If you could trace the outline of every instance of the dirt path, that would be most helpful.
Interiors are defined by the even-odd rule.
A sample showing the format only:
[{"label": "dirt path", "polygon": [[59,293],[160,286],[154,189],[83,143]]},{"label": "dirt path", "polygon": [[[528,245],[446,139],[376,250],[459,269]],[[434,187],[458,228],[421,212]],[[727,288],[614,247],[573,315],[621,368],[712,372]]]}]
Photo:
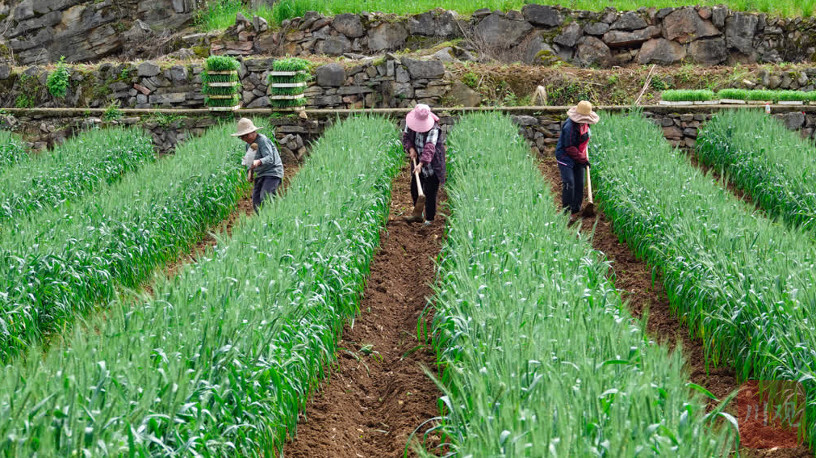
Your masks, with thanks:
[{"label": "dirt path", "polygon": [[[372,263],[370,276],[361,305],[361,315],[352,323],[346,325],[339,346],[338,362],[334,366],[329,380],[310,400],[297,431],[297,437],[285,447],[283,456],[309,458],[402,457],[409,437],[420,424],[438,414],[437,399],[441,394],[423,371],[423,366],[435,371],[435,356],[432,348],[417,340],[417,324],[430,296],[435,276],[434,261],[440,251],[444,232],[445,215],[438,215],[433,225],[409,224],[401,221],[401,215],[410,213],[411,207],[409,174],[406,166],[394,182],[390,219],[387,230],[382,232],[381,246]],[[440,193],[440,201],[445,201],[444,193]]]},{"label": "dirt path", "polygon": [[[688,327],[672,311],[661,280],[652,285],[652,270],[644,261],[637,259],[627,245],[621,242],[612,230],[612,224],[601,211],[597,211],[597,224],[592,242],[594,248],[604,253],[612,263],[615,276],[615,285],[622,293],[622,298],[626,300],[632,315],[639,318],[648,308],[647,334],[658,342],[674,349],[679,342],[687,362],[691,381],[705,388],[721,399],[740,387],[733,367],[706,367],[702,339],[691,337]],[[756,457],[809,457],[814,456],[805,445],[790,449],[762,450],[742,449],[743,456]],[[539,163],[540,169],[549,182],[557,203],[560,207],[560,175],[557,165],[550,151],[544,160]],[[593,229],[596,218],[582,220],[581,232],[590,233]],[[737,415],[736,408],[731,408],[732,414]],[[716,404],[711,402],[710,408]]]}]

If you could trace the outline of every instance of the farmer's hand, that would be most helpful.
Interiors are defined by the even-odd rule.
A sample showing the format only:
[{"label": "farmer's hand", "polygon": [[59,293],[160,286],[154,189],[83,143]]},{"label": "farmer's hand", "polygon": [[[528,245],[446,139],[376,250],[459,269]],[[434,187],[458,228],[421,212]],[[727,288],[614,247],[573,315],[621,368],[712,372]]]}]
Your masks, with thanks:
[{"label": "farmer's hand", "polygon": [[252,165],[252,169],[254,169],[260,166],[261,164],[261,160],[254,160],[253,164]]},{"label": "farmer's hand", "polygon": [[414,148],[410,148],[409,151],[409,155],[411,159],[412,163],[416,162],[417,156],[416,150]]}]

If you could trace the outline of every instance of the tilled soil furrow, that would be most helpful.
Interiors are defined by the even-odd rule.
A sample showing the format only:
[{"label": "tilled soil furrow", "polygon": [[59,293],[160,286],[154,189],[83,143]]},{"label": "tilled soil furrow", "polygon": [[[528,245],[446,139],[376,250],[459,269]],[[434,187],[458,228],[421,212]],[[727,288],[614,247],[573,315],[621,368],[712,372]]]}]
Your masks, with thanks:
[{"label": "tilled soil furrow", "polygon": [[380,249],[373,260],[370,277],[361,302],[361,312],[354,322],[346,325],[339,345],[338,362],[333,365],[330,378],[310,400],[298,427],[296,439],[285,447],[283,456],[308,458],[327,457],[399,457],[403,455],[410,436],[420,424],[438,414],[437,399],[441,394],[422,368],[435,369],[434,350],[417,339],[417,324],[425,308],[435,276],[434,262],[440,250],[444,231],[444,215],[439,214],[431,226],[402,222],[402,216],[410,214],[412,207],[410,195],[410,176],[406,166],[395,180],[392,195],[390,222],[382,234]]}]

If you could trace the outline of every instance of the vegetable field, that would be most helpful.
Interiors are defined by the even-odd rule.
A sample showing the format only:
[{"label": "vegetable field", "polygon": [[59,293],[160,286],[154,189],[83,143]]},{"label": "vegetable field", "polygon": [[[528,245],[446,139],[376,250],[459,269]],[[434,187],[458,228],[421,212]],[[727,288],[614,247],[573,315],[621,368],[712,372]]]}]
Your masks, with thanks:
[{"label": "vegetable field", "polygon": [[22,141],[19,137],[6,131],[0,131],[0,172],[7,167],[27,159],[29,159]]},{"label": "vegetable field", "polygon": [[[713,456],[727,450],[727,431],[712,426],[719,413],[708,414],[687,383],[680,354],[648,342],[639,324],[630,317],[613,285],[607,278],[609,267],[601,255],[566,228],[566,218],[559,213],[514,124],[508,118],[491,115],[475,115],[461,119],[450,136],[451,160],[449,233],[440,268],[434,336],[447,393],[443,400],[443,430],[451,439],[451,447],[461,456],[538,456],[546,450],[557,456],[669,454],[683,456]],[[510,188],[497,183],[525,183]]]},{"label": "vegetable field", "polygon": [[778,217],[791,224],[812,230],[816,225],[816,149],[809,141],[801,139],[797,134],[788,130],[781,122],[758,111],[742,111],[723,112],[714,117],[705,127],[697,138],[696,155],[702,162],[718,169],[737,187],[747,192],[756,203],[774,217]]},{"label": "vegetable field", "polygon": [[695,168],[683,154],[673,150],[663,139],[659,128],[636,115],[628,116],[609,116],[594,129],[597,185],[598,199],[605,214],[614,223],[615,231],[636,253],[660,271],[672,306],[687,322],[691,330],[704,340],[708,358],[713,362],[733,362],[740,379],[789,380],[801,382],[808,393],[807,416],[807,437],[814,437],[814,379],[813,350],[816,346],[810,318],[816,311],[816,249],[804,232],[787,228],[753,212],[751,208]]},{"label": "vegetable field", "polygon": [[147,278],[155,267],[164,264],[190,248],[203,234],[207,227],[224,219],[233,211],[247,186],[238,167],[243,151],[228,135],[232,125],[212,129],[202,138],[193,139],[177,149],[174,155],[149,164],[126,176],[119,182],[66,206],[43,211],[8,226],[12,231],[0,240],[0,288],[7,293],[0,297],[0,358],[6,358],[43,334],[56,330],[74,315],[113,299],[118,286],[134,288]]},{"label": "vegetable field", "polygon": [[152,139],[140,130],[116,128],[102,130],[90,130],[65,142],[54,150],[29,160],[23,160],[10,167],[0,168],[0,232],[4,231],[3,226],[10,220],[41,210],[52,208],[87,194],[97,191],[119,179],[123,175],[154,159]]},{"label": "vegetable field", "polygon": [[0,424],[0,449],[11,455],[167,455],[171,454],[254,455],[281,446],[288,432],[293,433],[303,401],[323,375],[323,365],[333,356],[336,334],[345,319],[356,314],[359,295],[387,213],[391,179],[399,161],[396,129],[388,121],[363,118],[341,122],[323,136],[283,197],[263,207],[259,216],[239,221],[232,234],[196,264],[187,266],[175,278],[158,281],[153,295],[131,304],[128,300],[114,301],[107,316],[78,327],[67,337],[68,349],[52,349],[41,358],[34,347],[24,363],[4,367],[0,378],[0,414],[7,420]]}]

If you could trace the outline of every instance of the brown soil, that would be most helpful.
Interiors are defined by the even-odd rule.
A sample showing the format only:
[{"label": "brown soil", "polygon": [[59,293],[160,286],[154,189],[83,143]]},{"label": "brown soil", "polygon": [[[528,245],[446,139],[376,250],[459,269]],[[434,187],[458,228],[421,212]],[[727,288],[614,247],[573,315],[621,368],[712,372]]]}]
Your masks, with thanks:
[{"label": "brown soil", "polygon": [[[299,458],[333,457],[342,458],[373,457],[402,457],[411,434],[423,423],[438,414],[437,402],[440,392],[422,368],[434,369],[435,355],[432,347],[417,339],[417,324],[421,321],[428,324],[431,317],[423,315],[435,276],[434,261],[440,251],[444,233],[445,215],[439,214],[432,226],[404,223],[401,216],[411,214],[410,177],[406,166],[395,181],[387,230],[383,231],[380,249],[373,260],[370,277],[360,306],[361,316],[346,325],[339,346],[338,361],[333,367],[331,378],[309,402],[300,423],[295,440],[286,445],[283,456]],[[445,200],[444,192],[440,192],[440,202]]]},{"label": "brown soil", "polygon": [[[720,399],[725,398],[740,387],[733,367],[707,367],[702,340],[690,334],[688,327],[671,309],[662,281],[652,282],[652,269],[643,260],[637,259],[625,243],[620,242],[612,229],[612,224],[596,206],[596,217],[581,219],[581,231],[588,234],[594,232],[591,242],[594,248],[604,253],[611,262],[615,277],[614,281],[633,316],[640,318],[648,310],[647,334],[658,342],[673,349],[680,345],[687,362],[691,381],[703,387]],[[787,457],[814,456],[805,445],[790,449],[779,449],[763,450],[740,448],[741,455],[753,457]],[[560,206],[560,173],[550,150],[539,164],[542,172],[549,182],[556,201],[556,205]],[[753,444],[751,435],[755,430],[748,428],[743,431],[741,423],[742,442]],[[726,410],[733,415],[738,415],[736,403],[732,403]],[[708,408],[714,408],[718,403],[711,400]]]}]

